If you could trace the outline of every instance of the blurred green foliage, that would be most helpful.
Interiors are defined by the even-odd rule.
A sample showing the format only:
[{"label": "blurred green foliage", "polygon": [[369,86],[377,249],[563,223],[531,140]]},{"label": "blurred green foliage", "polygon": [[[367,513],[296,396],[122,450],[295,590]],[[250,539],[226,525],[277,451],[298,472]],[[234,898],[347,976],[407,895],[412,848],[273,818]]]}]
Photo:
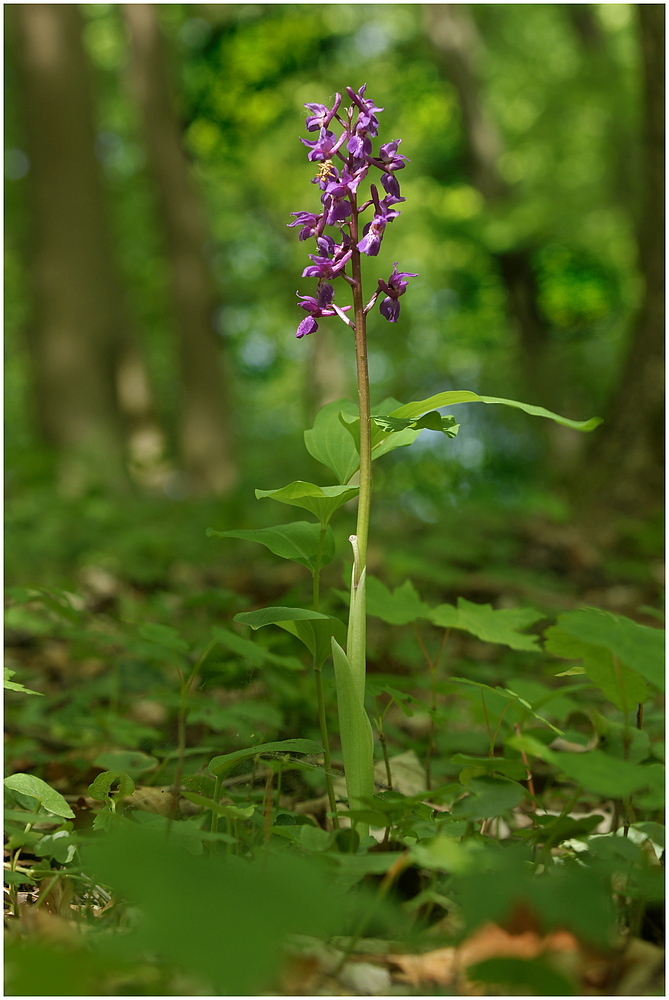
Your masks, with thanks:
[{"label": "blurred green foliage", "polygon": [[[328,101],[337,89],[365,82],[383,112],[383,135],[400,138],[411,163],[402,176],[403,212],[376,259],[365,260],[368,283],[390,272],[393,259],[420,275],[403,301],[402,321],[393,327],[374,314],[370,328],[371,376],[376,399],[457,388],[510,396],[520,380],[518,344],[495,254],[529,246],[539,292],[539,306],[550,331],[561,398],[574,418],[598,412],[617,373],[621,342],[640,291],[635,262],[634,220],[638,195],[639,71],[633,7],[624,4],[591,7],[599,42],[589,49],[577,32],[566,5],[471,5],[484,46],[476,56],[484,106],[500,131],[505,147],[498,166],[512,193],[496,207],[487,206],[470,180],[461,112],[454,87],[441,76],[427,38],[421,5],[165,5],[158,8],[172,50],[174,83],[188,151],[205,201],[212,235],[207,253],[220,290],[221,304],[215,320],[233,372],[235,425],[243,471],[257,485],[273,485],[275,455],[281,454],[282,475],[299,472],[294,446],[313,404],[307,388],[312,342],[295,342],[295,289],[309,293],[314,282],[299,277],[306,262],[305,248],[286,227],[291,211],[314,208],[318,200],[302,144],[304,101]],[[84,4],[86,45],[95,68],[98,91],[98,150],[110,199],[118,255],[139,322],[161,419],[172,437],[176,433],[174,344],[166,299],[167,273],[135,110],[124,84],[127,42],[118,4]],[[27,388],[30,376],[21,335],[28,302],[21,250],[25,236],[24,171],[20,168],[21,116],[9,52],[7,143],[11,149],[7,201],[7,450],[11,485],[49,473],[37,456]],[[475,414],[461,442],[434,441],[426,450],[453,468],[448,479],[472,481],[494,466],[496,478],[524,478],[541,450],[532,435],[510,416]],[[333,330],[351,393],[355,374],[344,330]]]}]

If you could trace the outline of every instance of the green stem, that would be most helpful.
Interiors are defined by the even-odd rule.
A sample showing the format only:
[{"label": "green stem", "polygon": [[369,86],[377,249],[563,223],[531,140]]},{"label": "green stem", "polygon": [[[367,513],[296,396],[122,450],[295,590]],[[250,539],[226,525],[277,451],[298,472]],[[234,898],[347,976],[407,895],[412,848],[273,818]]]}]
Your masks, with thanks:
[{"label": "green stem", "polygon": [[330,753],[322,675],[322,666],[318,665],[317,659],[314,655],[313,666],[317,695],[318,711],[321,739],[324,750],[324,762],[327,793],[334,829],[339,829],[339,822],[336,812],[336,803]]},{"label": "green stem", "polygon": [[359,564],[357,570],[357,576],[354,580],[355,586],[359,583],[360,577],[366,566],[366,558],[371,498],[371,485],[372,481],[370,397],[366,334],[366,318],[364,310],[361,269],[361,256],[356,247],[359,237],[356,199],[352,194],[351,236],[353,250],[351,260],[352,277],[354,282],[353,288],[356,358],[360,423],[360,468],[359,483],[360,487],[356,529],[358,542]]},{"label": "green stem", "polygon": [[320,533],[316,558],[315,567],[313,574],[313,611],[319,611],[320,591],[320,577],[324,540],[327,529],[327,525],[322,523]]}]

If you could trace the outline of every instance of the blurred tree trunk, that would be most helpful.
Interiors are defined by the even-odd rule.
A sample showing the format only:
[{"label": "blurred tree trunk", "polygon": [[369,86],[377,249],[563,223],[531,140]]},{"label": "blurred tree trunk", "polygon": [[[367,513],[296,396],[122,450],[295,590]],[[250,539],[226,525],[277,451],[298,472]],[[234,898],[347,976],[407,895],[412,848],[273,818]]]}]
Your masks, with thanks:
[{"label": "blurred tree trunk", "polygon": [[[466,144],[468,165],[472,184],[481,192],[489,207],[498,207],[511,200],[511,190],[499,172],[497,163],[504,150],[503,141],[495,123],[486,112],[482,94],[482,87],[476,68],[476,54],[482,43],[475,23],[463,4],[426,4],[425,9],[427,32],[439,68],[443,76],[451,82],[457,93],[461,110]],[[555,360],[549,356],[550,339],[549,330],[537,306],[537,287],[532,265],[533,246],[521,246],[494,254],[506,289],[509,316],[518,333],[524,394],[528,402],[549,406],[559,406],[560,374],[556,369]]]},{"label": "blurred tree trunk", "polygon": [[123,4],[123,10],[130,29],[131,45],[130,86],[141,110],[144,136],[150,168],[153,174],[172,275],[173,300],[180,341],[181,404],[180,439],[181,456],[193,491],[201,494],[226,492],[236,480],[236,470],[232,455],[228,390],[222,364],[222,345],[213,328],[213,318],[218,302],[218,295],[205,255],[205,247],[209,236],[201,204],[196,194],[181,140],[181,132],[169,85],[168,62],[154,4]]},{"label": "blurred tree trunk", "polygon": [[29,273],[34,307],[27,333],[32,367],[36,415],[43,439],[58,450],[60,486],[69,493],[81,492],[94,482],[116,487],[124,482],[121,414],[117,402],[115,379],[123,338],[121,301],[105,216],[104,195],[95,154],[91,74],[82,43],[80,14],[77,5],[19,4],[9,6],[15,33],[15,56],[23,106],[26,151],[29,158],[28,195],[31,218]]},{"label": "blurred tree trunk", "polygon": [[665,265],[664,236],[665,204],[665,43],[665,6],[657,4],[637,5],[643,84],[643,111],[642,160],[643,200],[637,231],[638,259],[645,286],[643,298],[634,325],[618,385],[611,397],[602,428],[593,435],[581,480],[576,486],[579,494],[581,520],[594,528],[601,524],[603,513],[610,511],[633,516],[646,514],[662,507],[664,486],[663,464],[664,448],[664,383]]}]

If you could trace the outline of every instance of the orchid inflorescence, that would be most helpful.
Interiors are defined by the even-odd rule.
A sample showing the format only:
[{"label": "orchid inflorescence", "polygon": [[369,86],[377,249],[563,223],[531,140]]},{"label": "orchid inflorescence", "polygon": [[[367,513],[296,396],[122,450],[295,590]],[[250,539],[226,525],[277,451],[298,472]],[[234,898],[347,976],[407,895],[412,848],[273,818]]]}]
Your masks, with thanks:
[{"label": "orchid inflorescence", "polygon": [[[366,84],[357,93],[350,87],[345,88],[352,104],[340,113],[342,96],[337,93],[331,110],[321,104],[312,103],[304,105],[310,113],[306,120],[307,131],[320,133],[315,140],[300,139],[309,148],[308,159],[321,165],[313,182],[321,188],[321,214],[303,211],[290,213],[296,218],[289,226],[300,226],[299,240],[315,237],[317,253],[308,255],[313,263],[304,269],[303,277],[318,277],[317,296],[297,295],[302,300],[299,304],[308,314],[299,324],[296,336],[300,338],[318,329],[317,318],[336,315],[353,328],[354,324],[345,314],[351,306],[338,307],[334,302],[334,290],[329,281],[341,276],[350,286],[356,287],[356,279],[345,271],[348,263],[361,254],[374,257],[378,254],[387,224],[400,215],[395,206],[406,200],[401,195],[396,172],[404,168],[407,158],[398,152],[399,139],[380,145],[377,156],[373,155],[372,139],[377,136],[379,124],[375,113],[383,111],[365,96]],[[379,279],[377,289],[364,309],[365,316],[372,308],[381,294],[380,313],[390,322],[397,322],[400,310],[399,298],[407,288],[407,279],[418,275],[408,272],[398,272],[396,263],[387,282]],[[370,198],[358,206],[358,187],[371,168],[378,169],[385,196],[380,199],[377,185],[370,183]],[[373,207],[373,217],[365,225],[358,239],[358,216]],[[340,242],[325,232],[326,226],[336,227]],[[335,120],[344,130],[338,137],[330,127]]]}]

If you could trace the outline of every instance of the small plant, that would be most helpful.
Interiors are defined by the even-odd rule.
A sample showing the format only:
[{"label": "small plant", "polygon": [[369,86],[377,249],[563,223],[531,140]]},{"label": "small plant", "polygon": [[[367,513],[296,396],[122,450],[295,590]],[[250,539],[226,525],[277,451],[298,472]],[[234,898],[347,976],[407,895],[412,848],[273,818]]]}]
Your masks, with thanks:
[{"label": "small plant", "polygon": [[[321,190],[321,210],[293,212],[301,241],[314,239],[317,253],[308,254],[313,263],[305,268],[302,276],[317,278],[315,295],[297,295],[307,315],[298,325],[296,336],[300,339],[317,331],[319,319],[337,316],[354,335],[358,391],[357,407],[344,399],[323,407],[304,439],[309,453],[333,472],[338,484],[323,487],[300,481],[275,490],[256,490],[256,495],[307,509],[318,517],[320,525],[301,522],[253,531],[230,531],[217,534],[257,540],[284,558],[292,558],[309,568],[313,577],[313,609],[271,608],[237,615],[235,619],[254,628],[276,623],[299,636],[312,653],[331,810],[336,818],[321,676],[322,665],[331,648],[336,680],[340,735],[349,805],[354,814],[369,808],[374,792],[372,727],[365,708],[366,658],[366,585],[373,461],[394,449],[412,444],[425,428],[454,438],[460,428],[453,416],[440,414],[439,408],[470,401],[508,405],[582,431],[592,431],[601,421],[597,418],[581,422],[569,420],[544,409],[511,400],[481,396],[469,391],[446,391],[406,405],[389,398],[372,407],[368,370],[367,317],[378,301],[381,315],[393,324],[400,318],[400,301],[415,273],[398,270],[397,262],[386,282],[382,277],[366,303],[360,258],[377,256],[387,228],[400,214],[397,206],[404,202],[397,176],[409,160],[398,152],[401,139],[384,142],[374,151],[381,109],[367,96],[365,84],[357,91],[346,87],[350,104],[344,109],[339,92],[330,108],[321,104],[307,104],[306,130],[319,133],[315,140],[300,139],[309,150],[308,161],[319,165],[312,182]],[[353,555],[348,622],[344,643],[344,629],[337,619],[319,613],[321,568],[335,553],[329,522],[336,510],[357,494],[358,500],[356,531],[349,539]],[[339,279],[351,288],[353,307],[336,305],[333,281]],[[354,823],[361,837],[368,833],[368,824],[361,820]],[[377,174],[385,196],[370,179]]]}]

